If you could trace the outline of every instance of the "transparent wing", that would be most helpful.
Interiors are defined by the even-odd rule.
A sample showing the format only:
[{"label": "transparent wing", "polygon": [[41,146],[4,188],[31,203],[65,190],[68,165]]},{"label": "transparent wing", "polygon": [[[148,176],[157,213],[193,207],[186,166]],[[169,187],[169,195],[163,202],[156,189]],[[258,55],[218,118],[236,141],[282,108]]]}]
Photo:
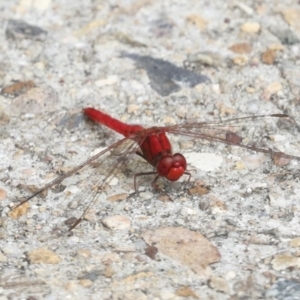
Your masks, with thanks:
[{"label": "transparent wing", "polygon": [[203,141],[213,142],[217,142],[240,147],[250,150],[267,154],[273,157],[276,156],[284,157],[290,159],[300,160],[300,158],[296,152],[296,155],[284,153],[278,150],[278,143],[274,142],[273,136],[278,133],[278,128],[281,127],[287,135],[288,133],[286,129],[296,128],[294,121],[288,115],[282,114],[275,114],[271,115],[266,115],[246,117],[230,119],[216,122],[190,123],[165,127],[163,128],[169,133],[193,137]]},{"label": "transparent wing", "polygon": [[22,229],[26,231],[34,231],[38,230],[47,232],[51,232],[55,229],[57,234],[74,228],[83,219],[99,197],[104,194],[105,186],[122,167],[131,156],[138,150],[139,146],[134,140],[124,138],[98,153],[94,155],[84,162],[71,170],[55,179],[16,205],[11,212],[12,214],[28,204],[29,200],[51,189],[60,184],[64,181],[68,181],[68,190],[63,193],[59,193],[50,201],[40,200],[38,205],[30,201],[31,206],[29,211],[23,216],[18,218],[17,222]]}]

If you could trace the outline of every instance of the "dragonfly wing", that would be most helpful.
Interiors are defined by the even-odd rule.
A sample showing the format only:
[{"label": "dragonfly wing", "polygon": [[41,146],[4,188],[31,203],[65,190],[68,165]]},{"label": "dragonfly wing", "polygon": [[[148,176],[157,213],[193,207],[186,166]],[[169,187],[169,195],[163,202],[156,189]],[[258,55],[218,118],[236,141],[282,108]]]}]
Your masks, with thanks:
[{"label": "dragonfly wing", "polygon": [[[163,128],[169,133],[187,136],[210,142],[217,142],[244,148],[246,149],[264,153],[272,156],[277,155],[286,158],[300,160],[299,155],[288,154],[281,152],[277,147],[272,138],[272,136],[278,132],[278,123],[282,122],[281,127],[285,126],[290,129],[295,122],[289,116],[282,114],[275,114],[273,115],[266,115],[256,116],[237,118],[214,122],[190,123],[180,125],[176,125]],[[286,130],[284,134],[289,134]]]},{"label": "dragonfly wing", "polygon": [[104,192],[106,184],[112,179],[114,175],[138,149],[139,145],[133,140],[125,138],[98,153],[94,155],[84,162],[68,172],[55,179],[27,198],[22,203],[17,205],[21,208],[23,204],[44,191],[50,189],[58,184],[67,182],[68,188],[62,193],[55,195],[50,201],[48,198],[46,202],[43,198],[41,205],[32,205],[30,212],[18,219],[17,223],[23,231],[31,231],[38,228],[42,234],[51,232],[55,228],[60,232],[69,229],[70,223],[64,228],[63,223],[73,217],[73,220],[83,217],[82,212],[87,212]]}]

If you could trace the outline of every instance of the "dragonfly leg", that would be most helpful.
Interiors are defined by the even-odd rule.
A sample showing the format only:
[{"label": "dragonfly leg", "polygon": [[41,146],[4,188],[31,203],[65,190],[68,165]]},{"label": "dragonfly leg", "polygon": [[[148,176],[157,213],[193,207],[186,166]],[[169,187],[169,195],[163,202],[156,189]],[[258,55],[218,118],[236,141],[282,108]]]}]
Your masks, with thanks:
[{"label": "dragonfly leg", "polygon": [[184,190],[188,190],[188,186],[190,182],[190,180],[192,176],[193,175],[189,172],[183,172],[185,173],[183,174],[188,176],[188,178],[184,183]]},{"label": "dragonfly leg", "polygon": [[168,200],[173,202],[173,200],[169,195],[169,194],[159,187],[156,183],[157,179],[161,176],[157,175],[153,181],[152,184],[151,184],[154,189],[159,192],[163,194],[168,197]]},{"label": "dragonfly leg", "polygon": [[138,193],[137,184],[137,177],[151,175],[157,175],[157,173],[155,172],[144,172],[142,173],[138,173],[134,174],[134,188],[135,192],[130,195],[133,195]]},{"label": "dragonfly leg", "polygon": [[190,183],[191,176],[192,176],[190,172],[183,172],[185,173],[183,174],[188,176],[188,180],[184,183],[186,184]]},{"label": "dragonfly leg", "polygon": [[69,226],[68,230],[71,231],[76,227],[77,227],[78,224],[81,223],[81,222],[84,218],[85,214],[85,212],[81,217],[77,219]]},{"label": "dragonfly leg", "polygon": [[151,185],[157,191],[164,194],[168,197],[170,201],[173,201],[171,197],[164,191],[161,188],[160,189],[156,183],[157,180],[160,176],[155,172],[145,172],[141,173],[136,173],[134,176],[134,186],[135,192],[129,195],[132,196],[138,193],[137,184],[137,177],[151,175],[156,175],[156,176]]},{"label": "dragonfly leg", "polygon": [[[131,196],[132,196],[138,193],[137,184],[137,177],[142,176],[152,175],[156,175],[156,176],[151,185],[157,191],[167,196],[170,202],[174,200],[169,196],[167,192],[166,192],[157,185],[156,182],[160,176],[155,172],[144,172],[142,173],[136,173],[134,176],[134,186],[135,192],[130,195]],[[192,175],[188,172],[184,172],[185,173],[183,174],[188,176],[187,182],[186,180],[185,185],[189,183]]]}]

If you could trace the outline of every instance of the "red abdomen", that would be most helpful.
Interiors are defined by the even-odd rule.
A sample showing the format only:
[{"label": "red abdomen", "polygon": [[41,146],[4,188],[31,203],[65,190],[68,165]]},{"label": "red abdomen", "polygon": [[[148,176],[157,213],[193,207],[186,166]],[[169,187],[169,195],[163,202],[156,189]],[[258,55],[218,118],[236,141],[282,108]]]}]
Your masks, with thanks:
[{"label": "red abdomen", "polygon": [[85,115],[89,117],[91,119],[106,126],[119,133],[126,137],[130,137],[131,135],[140,131],[144,129],[142,126],[138,125],[132,125],[126,124],[100,111],[93,108],[87,108],[83,109]]}]

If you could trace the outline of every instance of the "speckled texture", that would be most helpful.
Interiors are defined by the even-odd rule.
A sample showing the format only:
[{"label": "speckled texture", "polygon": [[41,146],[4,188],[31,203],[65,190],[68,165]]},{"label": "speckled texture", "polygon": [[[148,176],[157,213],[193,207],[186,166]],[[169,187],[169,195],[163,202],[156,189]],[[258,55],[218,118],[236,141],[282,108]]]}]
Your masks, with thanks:
[{"label": "speckled texture", "polygon": [[[128,197],[133,191],[133,173],[151,169],[137,157],[132,157],[128,166],[120,171],[104,187],[99,200],[70,237],[52,233],[54,228],[64,220],[66,210],[80,212],[89,198],[89,190],[83,189],[101,179],[101,169],[92,168],[64,181],[65,190],[49,191],[46,197],[33,199],[26,214],[15,220],[8,217],[8,206],[54,178],[120,138],[116,133],[84,120],[81,109],[89,105],[100,108],[123,121],[149,126],[228,118],[256,114],[288,113],[299,124],[300,116],[300,47],[300,10],[298,1],[160,1],[81,1],[47,0],[25,1],[10,0],[1,2],[0,63],[0,86],[5,89],[17,81],[28,83],[2,90],[0,97],[0,210],[0,299],[196,299],[285,299],[299,299],[300,257],[299,201],[300,197],[299,161],[293,161],[283,167],[278,167],[265,155],[223,145],[213,145],[177,136],[173,138],[174,148],[188,154],[194,185],[206,187],[185,192],[183,184],[159,181],[174,201],[170,202],[151,188],[151,177],[139,178],[139,194]],[[166,227],[182,227],[191,237],[194,231],[204,236],[221,256],[201,274],[175,255],[169,255],[174,249],[167,237],[157,245],[158,252],[151,258],[146,250],[148,246],[142,236],[147,232],[156,232]],[[153,78],[123,53],[162,59],[180,67],[187,66],[190,71],[208,77],[211,81],[196,86],[171,80],[164,97],[153,88]],[[279,150],[300,156],[300,131],[296,124],[281,122],[273,124],[276,131],[262,131]],[[198,163],[209,158],[216,161],[201,168]],[[68,204],[76,192],[80,201]],[[193,251],[182,256],[194,255]]]}]

